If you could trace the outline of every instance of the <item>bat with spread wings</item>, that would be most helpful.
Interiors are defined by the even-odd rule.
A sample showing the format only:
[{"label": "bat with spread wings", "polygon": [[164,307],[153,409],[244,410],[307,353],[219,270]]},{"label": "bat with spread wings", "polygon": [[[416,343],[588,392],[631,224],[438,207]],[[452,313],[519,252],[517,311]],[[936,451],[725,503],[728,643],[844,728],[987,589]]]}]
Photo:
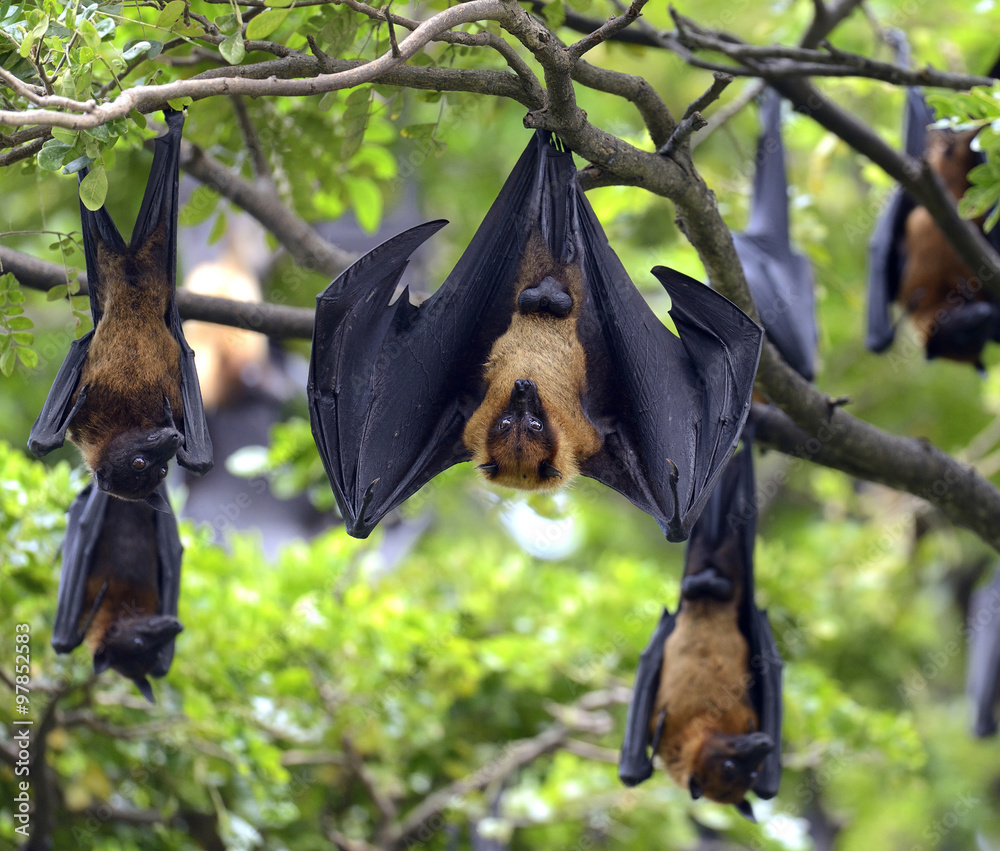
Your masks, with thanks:
[{"label": "bat with spread wings", "polygon": [[212,447],[205,420],[193,353],[185,341],[175,300],[178,170],[183,112],[165,111],[168,133],[156,139],[152,167],[130,243],[126,245],[104,207],[92,212],[81,202],[82,228],[94,329],[72,344],[29,436],[28,446],[39,457],[62,445],[66,436],[78,446],[100,489],[124,499],[155,501],[160,508],[167,508],[157,497],[157,489],[166,474],[168,461],[176,454],[180,465],[200,475],[212,467]]},{"label": "bat with spread wings", "polygon": [[308,389],[313,433],[349,533],[365,538],[381,518],[445,468],[470,459],[489,482],[524,489],[555,489],[581,473],[612,487],[655,518],[670,540],[684,540],[736,445],[747,413],[762,340],[762,330],[728,300],[695,280],[662,266],[652,271],[670,295],[677,336],[656,318],[618,260],[577,182],[572,155],[553,134],[535,133],[467,249],[440,289],[419,307],[411,304],[406,290],[392,303],[393,292],[412,252],[446,223],[438,220],[410,229],[375,248],[342,274],[318,298]]}]

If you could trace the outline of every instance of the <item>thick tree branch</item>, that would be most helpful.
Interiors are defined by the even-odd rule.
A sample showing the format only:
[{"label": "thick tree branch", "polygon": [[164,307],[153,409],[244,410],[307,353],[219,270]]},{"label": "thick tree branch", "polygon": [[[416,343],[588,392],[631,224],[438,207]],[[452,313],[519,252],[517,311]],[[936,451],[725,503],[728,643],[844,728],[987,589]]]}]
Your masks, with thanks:
[{"label": "thick tree branch", "polygon": [[[310,309],[263,303],[243,302],[225,298],[200,295],[182,289],[177,291],[177,302],[182,319],[196,319],[255,331],[274,338],[311,338],[314,312]],[[67,283],[66,268],[8,248],[0,247],[0,271],[12,273],[23,286],[45,291]],[[79,280],[81,284],[81,295],[87,295],[87,273],[81,273]]]},{"label": "thick tree branch", "polygon": [[[112,120],[126,116],[133,108],[143,113],[162,108],[169,100],[186,97],[198,100],[218,95],[277,96],[297,97],[314,95],[354,87],[377,79],[412,57],[439,34],[461,24],[496,19],[503,14],[506,0],[472,0],[442,11],[423,23],[399,44],[399,57],[390,52],[359,67],[306,79],[259,81],[243,77],[209,78],[203,77],[177,81],[158,86],[137,86],[122,92],[118,97],[108,103],[99,105],[92,101],[78,102],[72,108],[63,102],[51,103],[44,97],[38,101],[47,108],[26,111],[0,110],[0,123],[12,126],[38,125],[80,130],[93,128]],[[57,111],[57,109],[78,110],[84,114]]]}]

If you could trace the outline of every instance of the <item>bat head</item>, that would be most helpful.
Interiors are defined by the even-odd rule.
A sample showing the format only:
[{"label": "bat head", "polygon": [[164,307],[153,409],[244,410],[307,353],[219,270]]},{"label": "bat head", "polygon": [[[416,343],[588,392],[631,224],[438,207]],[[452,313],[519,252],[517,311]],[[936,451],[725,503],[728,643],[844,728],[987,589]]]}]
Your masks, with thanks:
[{"label": "bat head", "polygon": [[515,381],[508,403],[491,425],[486,443],[486,450],[489,460],[478,467],[493,483],[521,489],[539,490],[552,489],[562,484],[562,474],[553,463],[558,451],[561,436],[558,429],[549,420],[534,381],[522,378]]},{"label": "bat head", "polygon": [[176,617],[165,615],[139,615],[119,619],[109,626],[94,654],[93,660],[95,673],[101,673],[109,668],[134,681],[141,692],[152,703],[152,692],[146,676],[156,663],[162,648],[184,629]]},{"label": "bat head", "polygon": [[181,443],[181,433],[171,425],[149,431],[129,431],[115,436],[108,444],[101,461],[93,470],[100,489],[120,498],[132,500],[144,500],[157,488],[165,477],[169,460],[175,455]]},{"label": "bat head", "polygon": [[[689,780],[689,789],[693,798],[697,799],[703,795],[716,802],[734,804],[739,808],[745,803],[745,795],[753,784],[764,760],[774,749],[774,742],[767,734],[756,732],[738,735],[716,734],[707,739],[698,753]],[[747,817],[752,818],[751,808]]]}]

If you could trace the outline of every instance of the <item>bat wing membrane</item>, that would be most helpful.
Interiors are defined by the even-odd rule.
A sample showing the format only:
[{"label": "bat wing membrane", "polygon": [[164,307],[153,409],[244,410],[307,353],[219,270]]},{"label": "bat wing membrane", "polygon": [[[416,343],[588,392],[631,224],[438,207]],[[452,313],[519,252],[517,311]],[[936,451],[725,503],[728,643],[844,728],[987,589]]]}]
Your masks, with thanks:
[{"label": "bat wing membrane", "polygon": [[84,637],[80,623],[86,598],[86,592],[94,550],[102,532],[108,500],[113,498],[89,483],[75,498],[67,514],[67,529],[62,551],[62,559],[54,627],[51,644],[58,653],[68,653],[81,643]]},{"label": "bat wing membrane", "polygon": [[650,725],[661,678],[665,642],[675,627],[676,618],[665,608],[658,625],[648,645],[640,656],[633,692],[627,715],[625,735],[619,758],[618,776],[627,787],[638,785],[650,777],[653,771],[653,755],[650,748],[651,744]]},{"label": "bat wing membrane", "polygon": [[996,711],[1000,693],[1000,603],[1000,570],[997,570],[990,584],[973,595],[970,603],[968,619],[970,648],[968,664],[967,689],[974,711],[973,731],[977,737],[995,736],[997,729]]},{"label": "bat wing membrane", "polygon": [[[181,569],[183,549],[180,539],[176,518],[172,511],[156,511],[154,517],[159,565],[159,601],[158,614],[177,617],[180,592]],[[172,638],[160,651],[156,661],[149,673],[154,677],[164,677],[171,666],[176,641]],[[164,500],[169,504],[165,484],[161,484],[159,489]]]}]

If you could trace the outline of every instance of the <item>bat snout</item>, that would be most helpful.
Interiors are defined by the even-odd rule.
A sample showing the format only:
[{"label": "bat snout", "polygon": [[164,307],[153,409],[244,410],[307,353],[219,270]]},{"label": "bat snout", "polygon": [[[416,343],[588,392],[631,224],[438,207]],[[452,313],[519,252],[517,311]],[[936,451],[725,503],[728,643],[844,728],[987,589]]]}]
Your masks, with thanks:
[{"label": "bat snout", "polygon": [[756,732],[741,737],[733,743],[734,758],[746,766],[755,768],[759,763],[774,750],[775,744],[769,735],[761,732]]},{"label": "bat snout", "polygon": [[518,299],[518,309],[525,314],[547,314],[556,318],[564,318],[572,312],[573,306],[573,300],[565,285],[551,276],[547,276],[536,285],[523,290]]},{"label": "bat snout", "polygon": [[148,434],[146,439],[148,449],[154,451],[165,453],[169,453],[166,457],[172,457],[180,446],[182,441],[182,436],[178,429],[168,426],[153,431]]},{"label": "bat snout", "polygon": [[526,414],[540,415],[542,405],[536,383],[530,379],[520,378],[515,381],[505,413],[522,416]]}]

